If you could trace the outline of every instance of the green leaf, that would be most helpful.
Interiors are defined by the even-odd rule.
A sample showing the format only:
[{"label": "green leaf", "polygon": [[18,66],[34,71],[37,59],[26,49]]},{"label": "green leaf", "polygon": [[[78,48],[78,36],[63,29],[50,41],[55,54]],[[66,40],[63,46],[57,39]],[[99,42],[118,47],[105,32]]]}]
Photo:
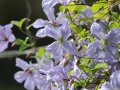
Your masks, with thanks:
[{"label": "green leaf", "polygon": [[24,44],[19,47],[19,50],[22,51],[28,48],[33,46],[35,44],[33,43],[31,44]]},{"label": "green leaf", "polygon": [[108,67],[107,63],[97,63],[92,70],[94,73],[95,73],[101,69],[107,69]]},{"label": "green leaf", "polygon": [[119,15],[117,12],[112,12],[112,16],[117,19],[118,19]]},{"label": "green leaf", "polygon": [[19,21],[11,21],[11,23],[20,28],[21,30],[23,25],[23,24],[28,21],[30,21],[30,19],[26,18],[24,18]]},{"label": "green leaf", "polygon": [[41,58],[42,58],[42,57],[45,52],[45,48],[43,47],[41,47],[38,52],[38,57]]},{"label": "green leaf", "polygon": [[25,41],[21,39],[17,39],[14,41],[14,45],[22,45],[24,42]]}]

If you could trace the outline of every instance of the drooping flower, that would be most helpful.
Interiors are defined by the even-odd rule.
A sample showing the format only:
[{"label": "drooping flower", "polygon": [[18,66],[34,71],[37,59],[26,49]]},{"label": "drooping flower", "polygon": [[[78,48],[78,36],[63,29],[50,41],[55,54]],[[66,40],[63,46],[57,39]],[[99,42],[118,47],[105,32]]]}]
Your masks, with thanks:
[{"label": "drooping flower", "polygon": [[0,52],[2,52],[9,47],[8,46],[9,43],[14,41],[15,39],[14,33],[13,35],[11,28],[14,26],[12,24],[8,24],[4,26],[0,26]]},{"label": "drooping flower", "polygon": [[[96,36],[98,39],[94,42],[89,44],[88,46],[87,55],[93,58],[95,57],[96,59],[96,56],[100,56],[101,55],[104,60],[110,63],[117,61],[118,56],[117,52],[118,53],[117,45],[120,43],[119,37],[120,39],[120,29],[118,28],[113,28],[107,33],[105,33],[105,30],[102,24],[100,24],[95,22],[91,25],[91,29],[90,29],[92,34]],[[91,52],[91,50],[93,51],[95,52]],[[100,55],[98,54],[101,53]]]},{"label": "drooping flower", "polygon": [[54,8],[45,7],[44,9],[43,9],[48,18],[48,20],[38,19],[33,23],[33,27],[36,28],[43,28],[39,30],[36,35],[38,37],[45,37],[46,35],[47,28],[48,29],[50,29],[53,30],[51,29],[55,30],[59,28],[59,26],[60,26],[65,22],[67,22],[67,19],[65,18],[65,14],[64,14],[61,12],[58,13],[58,17],[56,18],[54,14]]},{"label": "drooping flower", "polygon": [[17,74],[16,72],[14,76],[15,80],[19,83],[23,83],[21,82],[25,81],[24,86],[27,90],[34,90],[36,85],[35,82],[34,75],[37,74],[38,71],[37,68],[36,64],[29,64],[23,60],[19,58],[16,58],[16,66],[22,69],[24,71],[18,71]]}]

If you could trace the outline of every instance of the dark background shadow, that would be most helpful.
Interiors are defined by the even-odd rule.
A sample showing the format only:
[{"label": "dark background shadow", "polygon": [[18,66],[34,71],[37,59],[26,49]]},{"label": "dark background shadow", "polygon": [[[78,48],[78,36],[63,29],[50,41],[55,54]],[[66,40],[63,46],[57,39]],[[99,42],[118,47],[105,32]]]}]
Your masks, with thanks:
[{"label": "dark background shadow", "polygon": [[[28,12],[25,0],[0,0],[0,25],[4,25],[9,23],[13,20],[19,20],[23,18],[27,18],[26,17],[28,13]],[[3,58],[5,59],[0,59],[0,90],[26,90],[23,87],[23,85],[17,83],[14,79],[14,73],[19,70],[19,69],[15,67],[15,58]],[[41,5],[41,0],[28,0],[30,4],[32,13],[31,12],[30,18],[32,23],[33,22],[38,18],[45,18],[45,16],[42,10]],[[22,37],[25,35],[20,34],[17,28],[16,28],[14,29],[13,30],[13,31],[16,37],[17,36]],[[10,48],[6,50],[12,49]]]}]

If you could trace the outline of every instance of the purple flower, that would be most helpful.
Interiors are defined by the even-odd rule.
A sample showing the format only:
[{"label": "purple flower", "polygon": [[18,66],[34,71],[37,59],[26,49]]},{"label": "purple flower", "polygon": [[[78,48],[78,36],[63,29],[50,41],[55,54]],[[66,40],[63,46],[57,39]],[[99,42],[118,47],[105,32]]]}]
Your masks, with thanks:
[{"label": "purple flower", "polygon": [[[118,50],[116,45],[120,43],[120,39],[119,41],[120,35],[120,29],[118,28],[113,28],[106,34],[104,29],[104,25],[100,24],[102,23],[97,23],[95,22],[91,25],[91,29],[90,29],[92,34],[96,36],[96,37],[99,39],[94,42],[89,44],[88,46],[87,55],[93,58],[101,55],[101,59],[102,58],[108,62],[108,60],[110,64],[111,63],[117,61],[118,56],[117,52],[118,54]],[[90,52],[93,51],[95,52]]]},{"label": "purple flower", "polygon": [[12,24],[8,24],[4,26],[0,26],[0,52],[2,52],[6,49],[7,49],[9,43],[14,41],[15,39],[15,37],[13,33],[12,35],[12,30],[11,29],[13,25]]},{"label": "purple flower", "polygon": [[22,69],[24,71],[20,71],[16,73],[15,74],[14,76],[15,80],[19,83],[23,83],[21,82],[25,81],[24,87],[28,90],[34,90],[35,88],[35,84],[36,86],[34,76],[38,71],[35,64],[29,64],[23,60],[19,58],[16,58],[16,66]]},{"label": "purple flower", "polygon": [[67,19],[66,19],[64,14],[60,12],[59,14],[58,12],[58,17],[56,18],[54,14],[54,8],[45,7],[44,10],[44,11],[48,18],[48,20],[38,19],[33,23],[33,27],[36,28],[43,28],[39,30],[36,35],[38,37],[44,37],[48,35],[46,35],[47,29],[52,29],[50,30],[54,29],[52,30],[56,29],[55,30],[59,28],[59,26],[60,26],[65,22],[67,22]]},{"label": "purple flower", "polygon": [[46,35],[47,33],[47,37],[48,36],[55,39],[57,41],[55,41],[51,44],[46,47],[46,50],[51,53],[53,57],[60,57],[66,54],[70,54],[73,55],[77,54],[77,52],[75,44],[74,45],[73,41],[67,39],[70,37],[71,33],[70,27],[69,27],[68,23],[65,23],[65,24],[61,26],[58,30],[47,30]]}]

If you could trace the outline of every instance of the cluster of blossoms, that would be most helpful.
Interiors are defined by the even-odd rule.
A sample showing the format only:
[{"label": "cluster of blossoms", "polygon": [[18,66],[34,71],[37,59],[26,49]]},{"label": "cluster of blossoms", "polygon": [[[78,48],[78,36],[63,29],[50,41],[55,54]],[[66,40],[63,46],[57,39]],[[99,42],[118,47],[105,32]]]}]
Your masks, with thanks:
[{"label": "cluster of blossoms", "polygon": [[[47,16],[48,20],[38,19],[31,25],[35,28],[39,29],[36,34],[36,37],[41,38],[47,37],[55,39],[54,40],[54,42],[49,45],[45,46],[45,53],[49,54],[49,59],[45,54],[41,57],[38,56],[39,52],[36,52],[35,59],[36,59],[36,63],[31,63],[33,62],[28,63],[20,58],[16,58],[16,66],[22,69],[22,71],[18,71],[14,76],[15,80],[19,83],[23,83],[24,81],[24,87],[28,90],[36,90],[34,89],[43,90],[94,90],[98,90],[94,88],[98,87],[99,90],[119,90],[120,88],[120,83],[119,79],[120,71],[119,56],[120,32],[120,28],[107,28],[106,25],[113,23],[108,23],[104,20],[98,21],[94,19],[90,20],[92,21],[87,20],[79,21],[82,19],[87,18],[91,19],[94,14],[94,11],[93,13],[87,5],[86,9],[81,11],[81,12],[75,19],[71,21],[67,17],[67,13],[71,17],[72,17],[73,13],[70,13],[68,9],[66,9],[68,13],[62,12],[62,11],[57,14],[57,17],[55,14],[55,6],[59,4],[65,7],[71,2],[79,2],[75,0],[43,0],[42,3],[43,10]],[[0,26],[0,52],[3,52],[8,46],[9,42],[14,42],[15,38],[15,37],[12,33],[12,24],[11,24],[4,26]],[[77,26],[77,27],[81,27],[85,25],[87,28],[89,33],[86,34],[89,36],[91,36],[91,38],[87,38],[83,39],[79,38],[76,34],[72,29],[71,23]],[[95,67],[99,63],[103,63],[108,67],[104,69],[100,67],[98,71]],[[84,0],[79,0],[80,3],[85,4],[86,4]],[[100,79],[99,83],[96,83],[97,79]],[[117,6],[120,7],[120,5]]]}]

